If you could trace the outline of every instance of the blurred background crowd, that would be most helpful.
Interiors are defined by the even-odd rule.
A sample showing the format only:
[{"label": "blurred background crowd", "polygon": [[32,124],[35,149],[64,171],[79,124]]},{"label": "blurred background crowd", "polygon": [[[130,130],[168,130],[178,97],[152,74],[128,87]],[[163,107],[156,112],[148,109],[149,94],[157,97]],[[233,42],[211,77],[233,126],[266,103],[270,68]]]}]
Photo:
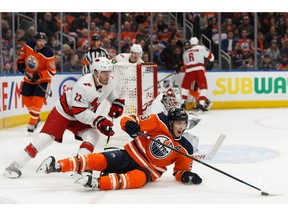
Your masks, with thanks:
[{"label": "blurred background crowd", "polygon": [[1,53],[0,66],[0,74],[10,74],[17,73],[15,69],[16,61],[19,56],[21,48],[26,41],[34,38],[35,33],[39,31],[45,32],[48,38],[48,44],[55,52],[57,72],[81,72],[81,63],[83,54],[90,48],[91,36],[97,32],[101,37],[103,47],[108,51],[110,58],[120,53],[129,53],[131,45],[135,43],[142,45],[143,50],[142,59],[146,62],[154,62],[158,64],[159,70],[174,70],[182,61],[182,53],[187,49],[190,37],[197,36],[200,42],[212,51],[216,58],[213,70],[233,71],[240,70],[258,71],[269,70],[288,70],[288,13],[273,12],[265,13],[240,13],[198,12],[184,13],[142,13],[131,12],[123,13],[92,13],[70,13],[36,12],[30,13],[0,12],[0,37],[1,41],[0,46]]}]

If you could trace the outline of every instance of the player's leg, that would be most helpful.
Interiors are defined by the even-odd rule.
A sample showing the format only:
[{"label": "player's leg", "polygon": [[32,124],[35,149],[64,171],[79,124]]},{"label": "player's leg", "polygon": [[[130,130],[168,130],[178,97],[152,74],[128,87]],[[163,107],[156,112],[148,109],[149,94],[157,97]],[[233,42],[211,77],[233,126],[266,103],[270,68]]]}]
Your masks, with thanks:
[{"label": "player's leg", "polygon": [[207,97],[206,99],[207,91],[207,80],[205,75],[205,71],[201,70],[197,71],[196,70],[197,75],[196,82],[198,86],[199,90],[199,100],[196,106],[196,108],[201,110],[203,111],[207,111],[209,110],[205,108],[206,104]]},{"label": "player's leg", "polygon": [[195,80],[195,76],[194,72],[190,72],[188,73],[186,72],[183,79],[181,87],[182,102],[183,102],[181,106],[182,108],[186,109],[186,104],[188,97],[191,86],[191,85]]},{"label": "player's leg", "polygon": [[4,176],[10,178],[19,178],[22,174],[21,170],[26,163],[32,159],[35,158],[38,153],[50,145],[51,145],[54,140],[58,142],[62,142],[62,137],[65,130],[71,122],[59,114],[55,108],[53,108],[46,121],[43,127],[38,136],[35,136],[33,142],[29,143],[20,153],[12,163],[7,167],[5,171]]}]

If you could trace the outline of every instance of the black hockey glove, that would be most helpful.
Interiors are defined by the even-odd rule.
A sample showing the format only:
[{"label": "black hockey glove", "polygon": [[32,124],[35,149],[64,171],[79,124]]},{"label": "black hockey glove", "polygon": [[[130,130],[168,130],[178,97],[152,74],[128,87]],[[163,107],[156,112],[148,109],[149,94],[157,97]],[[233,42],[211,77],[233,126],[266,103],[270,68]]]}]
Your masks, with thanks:
[{"label": "black hockey glove", "polygon": [[94,121],[93,123],[101,133],[107,136],[113,136],[115,132],[114,132],[112,128],[113,124],[112,122],[105,117],[103,116],[98,116]]},{"label": "black hockey glove", "polygon": [[209,60],[206,64],[206,69],[208,70],[212,70],[214,66],[214,63],[210,61]]},{"label": "black hockey glove", "polygon": [[41,77],[40,73],[37,72],[32,75],[32,78],[26,71],[26,75],[29,81],[32,82],[37,82]]},{"label": "black hockey glove", "polygon": [[26,65],[25,67],[25,61],[23,60],[18,60],[17,63],[17,68],[19,72],[24,73],[25,73],[25,69]]},{"label": "black hockey glove", "polygon": [[184,171],[186,172],[182,173],[181,177],[181,181],[184,183],[191,184],[199,184],[203,181],[202,180],[199,176],[198,174],[188,171]]},{"label": "black hockey glove", "polygon": [[112,105],[108,114],[111,118],[113,118],[111,117],[117,118],[123,114],[125,103],[125,99],[118,99],[120,98],[116,99],[112,102]]},{"label": "black hockey glove", "polygon": [[136,133],[140,132],[140,128],[139,124],[134,121],[127,121],[125,125],[125,130],[129,135],[131,138],[135,138],[139,135]]}]

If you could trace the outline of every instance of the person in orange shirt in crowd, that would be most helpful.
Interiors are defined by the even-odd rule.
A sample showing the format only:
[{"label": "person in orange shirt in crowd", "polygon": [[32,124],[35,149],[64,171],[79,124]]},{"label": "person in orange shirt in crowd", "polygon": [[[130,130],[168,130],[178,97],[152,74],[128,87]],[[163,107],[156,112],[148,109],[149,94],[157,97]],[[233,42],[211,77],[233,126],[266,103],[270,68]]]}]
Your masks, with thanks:
[{"label": "person in orange shirt in crowd", "polygon": [[43,105],[47,96],[47,92],[49,92],[52,79],[56,73],[56,66],[54,52],[50,47],[46,45],[47,41],[47,37],[45,33],[40,32],[35,35],[35,40],[30,40],[22,47],[20,56],[17,62],[17,70],[24,74],[24,80],[23,84],[21,88],[22,102],[26,107],[30,115],[30,118],[27,131],[32,134],[40,121],[39,116]]},{"label": "person in orange shirt in crowd", "polygon": [[[123,117],[120,122],[122,130],[126,131],[133,140],[125,145],[124,149],[120,149],[103,152],[84,155],[80,157],[75,157],[67,158],[57,161],[52,155],[43,161],[37,170],[37,172],[51,173],[56,172],[75,172],[87,169],[101,171],[102,175],[98,178],[88,175],[80,178],[75,182],[92,189],[107,190],[128,189],[144,187],[148,182],[153,182],[162,176],[167,170],[167,166],[174,164],[173,173],[176,180],[187,184],[201,184],[202,180],[198,174],[191,172],[193,161],[191,157],[187,157],[169,148],[165,147],[166,145],[174,148],[186,155],[193,155],[193,147],[182,135],[187,125],[188,117],[187,113],[183,109],[177,108],[173,108],[169,110],[167,116],[163,113],[137,116],[131,115]],[[160,141],[164,145],[159,145]],[[145,135],[141,134],[145,131]],[[158,140],[159,142],[153,141]]]}]

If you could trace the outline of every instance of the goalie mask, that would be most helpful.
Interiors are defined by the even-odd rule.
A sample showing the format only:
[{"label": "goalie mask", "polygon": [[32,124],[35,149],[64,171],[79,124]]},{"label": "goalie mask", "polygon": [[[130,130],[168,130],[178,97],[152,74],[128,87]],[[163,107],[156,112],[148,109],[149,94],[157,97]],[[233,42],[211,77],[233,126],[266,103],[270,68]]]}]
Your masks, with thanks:
[{"label": "goalie mask", "polygon": [[180,108],[181,102],[181,97],[180,90],[176,87],[172,87],[167,90],[167,91],[163,93],[163,96],[161,101],[164,105],[167,111],[168,111],[172,108]]},{"label": "goalie mask", "polygon": [[94,60],[90,66],[90,71],[91,71],[98,82],[103,85],[107,84],[107,79],[104,83],[101,79],[100,73],[101,74],[103,72],[109,72],[109,76],[112,69],[112,64],[109,59],[108,59],[105,57],[98,57],[94,59]]}]

